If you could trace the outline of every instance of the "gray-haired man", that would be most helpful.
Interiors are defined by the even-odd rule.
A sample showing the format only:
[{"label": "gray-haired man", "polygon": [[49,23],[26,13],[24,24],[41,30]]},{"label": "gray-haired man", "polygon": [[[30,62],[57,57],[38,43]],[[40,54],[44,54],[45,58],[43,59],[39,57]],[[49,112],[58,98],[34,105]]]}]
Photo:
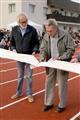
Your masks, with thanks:
[{"label": "gray-haired man", "polygon": [[[21,13],[20,15],[19,13],[18,20],[18,25],[14,27],[13,28],[11,34],[11,50],[13,50],[15,52],[23,54],[28,54],[30,55],[35,53],[37,48],[38,48],[39,43],[38,38],[38,37],[36,29],[28,24],[28,19],[25,14]],[[32,95],[33,94],[32,89],[32,71],[29,64],[23,62],[17,61],[18,73],[18,85],[16,93],[11,97],[13,99],[18,98],[22,95],[22,91],[24,76],[24,71],[26,70],[27,86],[26,93],[28,96],[28,100],[29,102],[33,102],[34,100],[34,99]]]},{"label": "gray-haired man", "polygon": [[[40,48],[41,60],[42,61],[46,60],[47,61],[51,58],[53,58],[53,60],[57,60],[56,59],[64,61],[70,61],[74,52],[75,48],[74,49],[74,44],[72,38],[69,33],[68,33],[64,31],[59,29],[58,25],[55,19],[48,19],[45,24],[46,32],[46,33],[43,38],[42,43]],[[58,80],[59,98],[59,102],[57,110],[58,112],[62,112],[66,106],[67,102],[67,84],[68,76],[68,72],[52,68],[46,68],[46,75],[45,90],[45,94],[44,107],[44,111],[46,111],[52,108],[53,106],[54,96],[54,92],[56,80]]]}]

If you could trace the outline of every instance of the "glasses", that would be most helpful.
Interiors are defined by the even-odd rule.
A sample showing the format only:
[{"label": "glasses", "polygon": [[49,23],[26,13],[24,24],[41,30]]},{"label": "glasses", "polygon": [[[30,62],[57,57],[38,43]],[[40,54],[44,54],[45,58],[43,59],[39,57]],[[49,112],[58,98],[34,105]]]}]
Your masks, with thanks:
[{"label": "glasses", "polygon": [[28,21],[19,21],[19,23],[23,24],[27,22]]},{"label": "glasses", "polygon": [[54,32],[52,30],[48,31],[48,30],[45,31],[49,33]]}]

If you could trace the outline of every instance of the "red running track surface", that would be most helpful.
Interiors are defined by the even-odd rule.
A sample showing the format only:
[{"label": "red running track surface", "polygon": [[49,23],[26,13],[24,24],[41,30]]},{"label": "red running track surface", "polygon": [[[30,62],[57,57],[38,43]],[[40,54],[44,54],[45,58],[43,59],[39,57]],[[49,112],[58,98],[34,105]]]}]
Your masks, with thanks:
[{"label": "red running track surface", "polygon": [[27,101],[26,90],[26,80],[24,79],[23,91],[23,95],[22,97],[18,99],[12,100],[11,97],[16,91],[17,85],[17,73],[16,62],[11,60],[5,59],[0,59],[0,120],[68,120],[80,111],[80,75],[72,73],[69,74],[68,89],[68,104],[64,112],[62,113],[57,113],[56,110],[59,99],[58,98],[58,86],[56,86],[55,97],[54,104],[54,108],[50,110],[47,112],[43,112],[44,100],[44,95],[45,77],[45,69],[41,67],[39,68],[35,68],[33,71],[33,88],[34,96],[35,100],[34,103],[30,103]]}]

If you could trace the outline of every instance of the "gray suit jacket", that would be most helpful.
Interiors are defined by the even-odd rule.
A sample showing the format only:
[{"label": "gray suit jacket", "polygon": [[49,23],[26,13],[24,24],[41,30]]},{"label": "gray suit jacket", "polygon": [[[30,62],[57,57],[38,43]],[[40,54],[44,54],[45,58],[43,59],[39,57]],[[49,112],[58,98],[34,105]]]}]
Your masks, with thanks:
[{"label": "gray suit jacket", "polygon": [[[59,29],[58,32],[58,41],[57,45],[59,54],[59,58],[60,56],[61,60],[66,61],[70,61],[75,50],[75,49],[74,45],[73,40],[69,33],[66,32]],[[51,58],[51,51],[50,38],[46,33],[43,38],[42,43],[40,49],[41,59],[43,59],[47,60]]]}]

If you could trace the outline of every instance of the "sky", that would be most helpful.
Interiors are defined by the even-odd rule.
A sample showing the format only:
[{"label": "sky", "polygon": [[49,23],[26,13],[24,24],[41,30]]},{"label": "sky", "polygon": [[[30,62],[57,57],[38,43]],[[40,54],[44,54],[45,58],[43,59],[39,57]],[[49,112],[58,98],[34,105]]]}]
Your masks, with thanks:
[{"label": "sky", "polygon": [[70,0],[74,2],[80,3],[80,0]]}]

